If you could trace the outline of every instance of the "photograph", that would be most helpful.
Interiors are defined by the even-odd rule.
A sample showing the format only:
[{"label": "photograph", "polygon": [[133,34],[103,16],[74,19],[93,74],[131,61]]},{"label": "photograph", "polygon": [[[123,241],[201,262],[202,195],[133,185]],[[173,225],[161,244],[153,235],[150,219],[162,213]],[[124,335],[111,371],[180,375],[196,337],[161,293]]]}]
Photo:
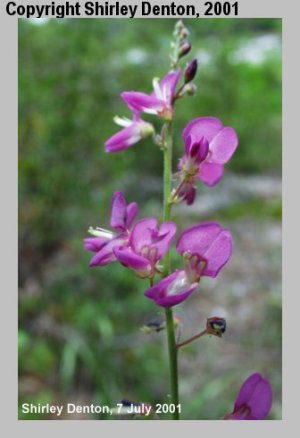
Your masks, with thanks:
[{"label": "photograph", "polygon": [[19,245],[18,342],[18,419],[23,420],[282,420],[282,20],[278,18],[159,18],[67,18],[18,18],[18,241]]}]

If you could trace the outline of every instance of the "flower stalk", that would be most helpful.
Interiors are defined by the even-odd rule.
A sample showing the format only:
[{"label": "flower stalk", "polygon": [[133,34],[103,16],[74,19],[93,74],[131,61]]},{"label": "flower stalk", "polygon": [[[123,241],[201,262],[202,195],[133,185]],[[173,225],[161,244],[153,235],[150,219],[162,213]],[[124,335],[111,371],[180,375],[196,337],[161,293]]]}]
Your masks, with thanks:
[{"label": "flower stalk", "polygon": [[[172,204],[170,201],[171,194],[172,176],[172,150],[173,146],[172,127],[172,122],[170,122],[165,124],[162,130],[164,134],[164,141],[163,145],[164,157],[164,162],[163,185],[163,222],[170,221]],[[164,272],[165,276],[169,275],[170,271],[170,253],[168,250],[164,259]]]},{"label": "flower stalk", "polygon": [[[212,335],[221,338],[226,329],[226,319],[216,316],[208,318],[204,330],[185,340],[180,342],[180,326],[178,317],[174,318],[172,308],[182,303],[198,289],[203,276],[215,278],[231,257],[232,251],[232,236],[229,230],[212,221],[193,224],[184,230],[177,239],[176,250],[181,257],[181,268],[171,270],[170,248],[178,228],[175,222],[171,221],[172,206],[184,201],[189,206],[193,204],[196,197],[196,184],[199,180],[209,187],[215,186],[222,178],[225,164],[230,160],[238,145],[238,138],[234,129],[215,117],[203,116],[191,120],[184,128],[182,134],[184,146],[183,154],[178,163],[176,174],[172,170],[174,107],[178,99],[194,94],[196,87],[192,82],[197,72],[197,59],[190,61],[184,70],[178,66],[180,60],[191,51],[191,44],[188,40],[189,33],[181,20],[176,24],[174,34],[175,40],[172,44],[171,64],[172,68],[162,79],[153,78],[153,92],[149,94],[139,91],[123,91],[121,97],[132,113],[132,119],[115,117],[114,121],[123,128],[104,143],[106,152],[113,153],[128,149],[146,137],[152,137],[155,144],[159,146],[163,153],[163,221],[160,225],[157,217],[145,217],[136,221],[139,209],[136,202],[127,203],[122,192],[117,192],[113,195],[111,207],[110,227],[113,231],[101,227],[89,228],[90,237],[84,240],[84,248],[94,253],[89,266],[104,266],[112,262],[118,262],[135,273],[138,279],[149,279],[149,287],[143,294],[157,305],[165,309],[165,321],[153,321],[141,329],[147,333],[160,331],[166,328],[167,337],[170,383],[170,396],[169,403],[175,408],[171,410],[172,420],[180,420],[178,372],[178,353],[180,348],[206,335]],[[268,415],[272,401],[272,392],[269,382],[256,372],[243,383],[232,412],[223,418],[228,419],[263,419]],[[153,124],[141,118],[142,112],[158,117],[162,123],[161,132],[156,132]],[[124,401],[123,406],[140,406],[144,404]],[[177,186],[172,191],[172,178],[178,179]],[[154,281],[157,274],[162,277],[159,281]]]},{"label": "flower stalk", "polygon": [[178,349],[189,344],[195,340],[196,340],[205,335],[208,334],[207,329],[206,329],[201,332],[184,341],[180,343],[177,343],[177,349]]},{"label": "flower stalk", "polygon": [[[172,204],[170,201],[172,178],[172,149],[173,147],[172,120],[164,125],[164,171],[163,184],[164,188],[163,199],[163,222],[170,221]],[[178,385],[178,362],[177,351],[173,313],[171,308],[166,308],[165,310],[167,330],[168,350],[169,357],[170,379],[171,400],[176,408],[179,402]],[[163,267],[164,276],[168,276],[170,273],[170,252],[168,251],[165,256],[164,261],[164,269]],[[179,412],[177,407],[171,417],[175,420],[179,420]]]}]

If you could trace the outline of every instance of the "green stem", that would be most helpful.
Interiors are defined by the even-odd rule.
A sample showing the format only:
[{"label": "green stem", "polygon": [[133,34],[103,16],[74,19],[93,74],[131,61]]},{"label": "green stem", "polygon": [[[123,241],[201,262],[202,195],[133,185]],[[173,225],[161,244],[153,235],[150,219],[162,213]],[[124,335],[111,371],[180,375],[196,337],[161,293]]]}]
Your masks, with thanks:
[{"label": "green stem", "polygon": [[[178,368],[177,353],[178,353],[176,344],[174,323],[173,318],[173,313],[171,308],[165,310],[167,330],[168,346],[169,357],[170,377],[171,402],[175,407],[175,411],[172,415],[173,420],[179,420],[179,413],[177,407],[179,403],[178,388]],[[172,177],[172,149],[173,145],[172,128],[172,122],[169,122],[166,126],[166,135],[164,143],[164,193],[163,216],[163,221],[170,221],[172,204],[170,201]],[[170,274],[170,253],[168,251],[164,259],[164,275],[166,276]]]},{"label": "green stem", "polygon": [[[163,221],[165,222],[170,220],[171,214],[172,203],[170,202],[172,181],[172,149],[173,145],[172,130],[172,122],[167,123],[165,126],[164,153],[164,167],[163,184],[164,188],[163,199]],[[164,259],[164,275],[166,276],[170,274],[170,255],[169,250]]]},{"label": "green stem", "polygon": [[175,336],[174,324],[173,319],[173,313],[171,308],[167,308],[165,311],[166,317],[167,330],[168,342],[169,362],[170,370],[170,378],[171,398],[171,402],[175,407],[175,411],[172,415],[172,419],[179,420],[179,411],[178,406],[179,402],[178,385],[178,357],[177,353],[178,353]]}]

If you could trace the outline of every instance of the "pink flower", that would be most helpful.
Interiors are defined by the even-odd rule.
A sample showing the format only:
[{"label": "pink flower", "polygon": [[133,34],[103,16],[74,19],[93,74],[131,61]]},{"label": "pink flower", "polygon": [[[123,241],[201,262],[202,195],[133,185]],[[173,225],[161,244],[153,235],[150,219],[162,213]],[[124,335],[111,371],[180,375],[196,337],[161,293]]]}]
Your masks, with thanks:
[{"label": "pink flower", "polygon": [[177,251],[188,261],[188,266],[191,271],[189,277],[195,278],[195,280],[199,280],[201,275],[212,277],[216,277],[219,272],[229,259],[232,253],[232,239],[230,231],[222,227],[218,223],[210,222],[204,222],[190,227],[181,234],[178,240],[176,247]]},{"label": "pink flower", "polygon": [[224,127],[222,123],[219,119],[212,117],[201,117],[191,121],[185,128],[183,132],[183,137],[185,145],[185,154],[179,162],[178,167],[180,171],[181,183],[180,189],[177,195],[189,204],[193,203],[195,196],[195,189],[194,184],[198,178],[208,186],[215,186],[223,175],[224,169],[224,164],[228,162],[237,148],[238,142],[238,138],[236,133],[232,127]]},{"label": "pink flower", "polygon": [[173,100],[178,82],[181,74],[181,69],[178,69],[176,72],[172,71],[167,74],[161,81],[154,79],[153,84],[154,92],[149,95],[141,92],[131,91],[122,93],[121,97],[132,111],[145,112],[151,114],[155,114],[166,120],[172,120],[173,116]]},{"label": "pink flower", "polygon": [[185,270],[177,270],[150,288],[145,292],[145,296],[153,300],[155,304],[162,307],[169,308],[179,304],[185,300],[196,290],[198,286],[198,282],[192,282],[188,279]]},{"label": "pink flower", "polygon": [[174,222],[168,222],[162,223],[160,227],[158,227],[158,221],[154,218],[145,218],[138,221],[133,228],[130,234],[128,245],[121,247],[117,247],[113,250],[116,257],[123,265],[132,269],[141,277],[153,277],[157,263],[168,250],[176,233],[177,227]]},{"label": "pink flower", "polygon": [[114,122],[124,127],[123,129],[108,139],[105,143],[105,148],[106,152],[118,152],[128,148],[142,139],[153,134],[154,132],[154,127],[149,123],[141,119],[139,113],[135,112],[133,116],[133,120],[125,118],[114,117]]},{"label": "pink flower", "polygon": [[202,276],[216,277],[219,272],[229,259],[232,253],[232,238],[229,230],[222,228],[219,224],[211,222],[205,222],[191,227],[184,231],[179,238],[176,247],[177,251],[184,257],[185,267],[181,270],[177,270],[173,273],[146,291],[144,295],[151,299],[158,305],[164,307],[172,307],[186,300],[197,288]]},{"label": "pink flower", "polygon": [[116,260],[114,252],[114,248],[120,246],[124,247],[128,245],[131,225],[138,213],[138,205],[134,202],[127,205],[124,196],[121,192],[116,192],[112,197],[110,226],[118,232],[116,233],[100,228],[92,229],[91,227],[88,232],[95,237],[88,238],[84,239],[84,245],[85,249],[96,253],[90,262],[90,267],[99,266],[104,266],[111,262]]},{"label": "pink flower", "polygon": [[272,403],[272,389],[268,380],[263,377],[258,373],[254,373],[245,380],[241,387],[235,402],[233,413],[225,415],[224,419],[229,420],[264,420],[268,415],[271,409]]}]

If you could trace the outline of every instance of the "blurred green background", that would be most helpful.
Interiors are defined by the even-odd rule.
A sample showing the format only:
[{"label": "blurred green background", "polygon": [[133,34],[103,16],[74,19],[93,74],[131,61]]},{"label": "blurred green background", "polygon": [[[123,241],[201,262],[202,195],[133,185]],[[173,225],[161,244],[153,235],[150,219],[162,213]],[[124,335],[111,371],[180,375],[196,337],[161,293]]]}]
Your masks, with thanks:
[{"label": "blurred green background", "polygon": [[[133,273],[115,263],[103,268],[89,269],[90,254],[83,250],[82,241],[89,226],[108,227],[110,199],[114,191],[122,189],[128,201],[139,201],[141,216],[161,214],[162,176],[162,158],[160,150],[147,140],[122,153],[112,155],[104,153],[103,142],[118,129],[112,121],[114,115],[130,115],[119,96],[121,90],[151,91],[152,77],[162,77],[169,68],[168,55],[175,19],[52,19],[43,23],[19,19],[19,381],[20,402],[49,403],[107,404],[113,406],[124,398],[152,403],[168,401],[168,373],[164,332],[146,336],[139,328],[160,312],[152,302],[142,297],[148,282],[137,280]],[[226,316],[229,328],[223,339],[206,338],[180,352],[180,388],[184,419],[218,419],[230,411],[241,382],[252,372],[259,371],[272,380],[274,401],[270,419],[281,419],[281,19],[188,19],[184,22],[190,31],[193,50],[186,60],[198,57],[197,94],[178,103],[176,117],[174,167],[182,152],[181,130],[190,119],[203,115],[217,116],[237,130],[240,143],[221,183],[215,189],[199,188],[197,201],[193,207],[174,207],[174,217],[181,229],[200,220],[218,220],[232,229],[236,248],[232,259],[216,280],[204,280],[198,293],[175,309],[182,321],[184,338],[203,328],[208,316]],[[20,414],[20,418],[46,418],[42,415]],[[106,418],[78,415],[73,418]]]}]

